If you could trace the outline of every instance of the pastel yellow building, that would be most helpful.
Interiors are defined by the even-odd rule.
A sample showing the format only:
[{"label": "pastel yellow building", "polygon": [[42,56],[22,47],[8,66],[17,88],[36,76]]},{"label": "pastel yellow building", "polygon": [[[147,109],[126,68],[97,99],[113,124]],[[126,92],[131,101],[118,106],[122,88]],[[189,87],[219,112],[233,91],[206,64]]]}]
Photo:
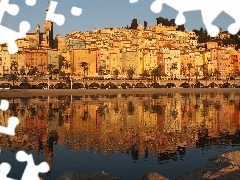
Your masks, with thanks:
[{"label": "pastel yellow building", "polygon": [[118,48],[109,48],[108,51],[109,55],[108,58],[107,67],[107,71],[111,74],[113,74],[114,70],[116,69],[120,71],[121,73],[122,69],[122,63],[120,49]]},{"label": "pastel yellow building", "polygon": [[141,51],[143,55],[142,57],[144,65],[143,64],[144,70],[150,71],[149,72],[150,74],[151,72],[151,70],[157,67],[158,65],[157,52],[157,48],[156,50],[153,46],[153,48],[146,48],[139,50]]},{"label": "pastel yellow building", "polygon": [[70,53],[71,66],[71,70],[73,75],[77,75],[84,76],[84,68],[82,67],[82,63],[85,62],[87,63],[85,74],[87,76],[95,76],[97,72],[97,49],[82,49],[78,50],[72,50]]},{"label": "pastel yellow building", "polygon": [[225,64],[226,62],[226,67],[225,72],[226,76],[231,77],[229,76],[233,75],[233,63],[231,59],[231,54],[227,53],[225,55],[224,53]]},{"label": "pastel yellow building", "polygon": [[197,69],[199,73],[200,77],[203,76],[203,72],[201,68],[202,67],[204,63],[204,59],[202,54],[198,54],[196,55],[195,56],[195,69]]},{"label": "pastel yellow building", "polygon": [[139,52],[137,50],[127,51],[126,49],[126,51],[122,53],[122,69],[123,67],[125,73],[126,75],[126,71],[130,68],[133,68],[135,71],[135,75],[138,76],[142,73],[142,64],[140,60],[141,57],[139,57]]},{"label": "pastel yellow building", "polygon": [[29,40],[28,40],[24,38],[22,39],[18,39],[15,41],[19,49],[20,48],[29,48]]}]

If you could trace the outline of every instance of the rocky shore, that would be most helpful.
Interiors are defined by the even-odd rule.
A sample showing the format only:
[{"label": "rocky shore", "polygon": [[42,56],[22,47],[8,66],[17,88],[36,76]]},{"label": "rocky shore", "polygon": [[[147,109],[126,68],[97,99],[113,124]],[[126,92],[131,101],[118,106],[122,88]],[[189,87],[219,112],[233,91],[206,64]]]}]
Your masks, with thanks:
[{"label": "rocky shore", "polygon": [[[177,178],[176,180],[210,180],[217,180],[236,179],[240,179],[240,150],[236,150],[238,151],[233,151],[222,154],[209,159],[209,163],[205,165],[202,169],[189,173],[183,175]],[[55,180],[112,180],[120,180],[120,178],[116,177],[113,176],[105,172],[92,172],[80,173],[73,171],[65,171],[62,176],[61,176]],[[168,180],[168,178],[161,175],[155,172],[154,172],[146,174],[139,180]]]}]

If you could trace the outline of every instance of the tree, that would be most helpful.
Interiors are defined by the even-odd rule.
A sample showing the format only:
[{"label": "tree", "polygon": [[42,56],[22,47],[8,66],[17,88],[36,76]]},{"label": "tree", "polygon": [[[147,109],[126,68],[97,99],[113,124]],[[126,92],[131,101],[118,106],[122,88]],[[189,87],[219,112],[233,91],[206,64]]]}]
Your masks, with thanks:
[{"label": "tree", "polygon": [[141,75],[143,79],[145,79],[149,77],[150,76],[148,71],[146,70],[145,69]]},{"label": "tree", "polygon": [[189,74],[188,72],[189,79],[191,76],[191,69],[195,68],[194,67],[192,63],[187,63],[187,67]]},{"label": "tree", "polygon": [[187,72],[187,66],[186,68],[183,64],[181,67],[181,74],[184,76],[186,76]]},{"label": "tree", "polygon": [[198,82],[198,78],[200,75],[200,71],[199,73],[198,69],[196,69],[194,74],[196,79],[196,83]]},{"label": "tree", "polygon": [[[171,73],[171,77],[173,77],[173,73],[172,70],[174,70],[174,71],[178,69],[177,64],[178,63],[172,63],[171,67],[170,68]],[[175,73],[175,77],[176,79],[176,75]]]},{"label": "tree", "polygon": [[18,76],[14,73],[10,73],[10,75],[8,77],[8,81],[12,81],[13,85],[14,86],[15,86],[15,82],[16,82],[19,80]]},{"label": "tree", "polygon": [[87,62],[81,62],[80,65],[81,68],[82,66],[84,73],[84,78],[85,80],[86,73],[88,70],[89,69],[88,64]]},{"label": "tree", "polygon": [[151,77],[152,75],[154,77],[154,81],[156,81],[156,78],[160,76],[160,72],[158,68],[154,68],[151,73]]},{"label": "tree", "polygon": [[51,80],[54,72],[54,69],[56,66],[52,64],[48,64],[48,65],[47,69],[50,75],[50,78]]},{"label": "tree", "polygon": [[132,79],[134,74],[135,74],[135,72],[134,68],[130,67],[131,68],[127,69],[127,74],[129,79]]},{"label": "tree", "polygon": [[35,65],[34,68],[32,65],[31,68],[29,70],[28,75],[32,76],[37,74],[38,73],[38,69]]},{"label": "tree", "polygon": [[101,75],[105,74],[104,73],[104,69],[103,66],[99,66],[98,70],[98,74]]},{"label": "tree", "polygon": [[59,74],[59,78],[65,80],[66,76],[66,75],[65,71],[60,71]]},{"label": "tree", "polygon": [[147,27],[147,21],[144,21],[144,31]]},{"label": "tree", "polygon": [[114,69],[113,74],[115,78],[116,80],[120,72],[118,69]]},{"label": "tree", "polygon": [[163,78],[161,77],[165,75],[164,67],[161,63],[159,66],[158,64],[159,76],[160,80]]},{"label": "tree", "polygon": [[207,81],[211,76],[211,74],[208,70],[208,65],[209,64],[205,63],[204,64],[200,66],[201,71],[203,72],[203,76],[206,81],[206,85],[207,85]]},{"label": "tree", "polygon": [[185,29],[184,24],[182,25],[177,25],[179,26],[175,29],[178,31],[185,31]]},{"label": "tree", "polygon": [[130,29],[137,29],[138,25],[137,19],[134,18],[132,21]]},{"label": "tree", "polygon": [[18,72],[18,66],[19,66],[17,62],[18,61],[12,61],[11,64],[11,68],[10,66],[11,70],[15,73]]},{"label": "tree", "polygon": [[213,73],[213,76],[216,77],[217,80],[219,80],[221,75],[221,72],[217,69],[215,69]]},{"label": "tree", "polygon": [[25,75],[25,67],[23,65],[20,69],[20,73],[21,75]]}]

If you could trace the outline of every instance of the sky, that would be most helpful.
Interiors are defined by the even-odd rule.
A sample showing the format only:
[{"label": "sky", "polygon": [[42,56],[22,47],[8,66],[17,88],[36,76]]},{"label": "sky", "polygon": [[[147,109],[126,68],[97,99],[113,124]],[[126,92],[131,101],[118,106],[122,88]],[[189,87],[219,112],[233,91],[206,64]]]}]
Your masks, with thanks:
[{"label": "sky", "polygon": [[[65,22],[63,26],[59,26],[54,22],[54,36],[59,32],[64,39],[66,34],[71,32],[73,30],[77,30],[82,32],[87,31],[91,31],[95,28],[102,29],[106,27],[126,27],[127,25],[131,26],[132,19],[136,18],[142,25],[144,21],[147,21],[148,25],[149,26],[157,24],[156,18],[161,17],[171,19],[176,19],[177,11],[166,5],[163,5],[163,8],[161,12],[157,14],[153,13],[150,9],[150,6],[153,0],[140,0],[136,3],[132,4],[129,3],[129,0],[54,0],[58,2],[58,4],[55,13],[65,15]],[[10,0],[10,2],[19,5],[20,9],[18,16],[12,16],[6,12],[4,15],[1,24],[16,31],[19,31],[19,25],[21,21],[28,21],[31,25],[31,30],[28,32],[35,32],[35,28],[38,23],[41,27],[41,31],[43,31],[43,25],[45,18],[45,11],[49,0],[37,0],[36,6],[30,7],[25,4],[25,0]],[[205,28],[202,22],[201,14],[200,10],[184,13],[187,20],[185,26],[186,30],[199,29],[201,27]],[[227,30],[228,25],[234,22],[234,19],[233,19],[225,13],[221,13],[214,21],[213,23],[224,30]],[[74,6],[82,8],[82,12],[81,16],[76,17],[71,14],[71,10],[72,6]]]}]

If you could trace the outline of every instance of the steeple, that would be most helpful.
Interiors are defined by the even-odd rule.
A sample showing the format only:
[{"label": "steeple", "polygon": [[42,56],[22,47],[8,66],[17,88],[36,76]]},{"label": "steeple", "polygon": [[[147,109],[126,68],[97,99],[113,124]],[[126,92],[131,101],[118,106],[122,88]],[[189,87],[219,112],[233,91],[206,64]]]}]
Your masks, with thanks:
[{"label": "steeple", "polygon": [[46,20],[47,12],[48,14],[50,4],[49,1],[48,2],[45,13],[45,18]]}]

